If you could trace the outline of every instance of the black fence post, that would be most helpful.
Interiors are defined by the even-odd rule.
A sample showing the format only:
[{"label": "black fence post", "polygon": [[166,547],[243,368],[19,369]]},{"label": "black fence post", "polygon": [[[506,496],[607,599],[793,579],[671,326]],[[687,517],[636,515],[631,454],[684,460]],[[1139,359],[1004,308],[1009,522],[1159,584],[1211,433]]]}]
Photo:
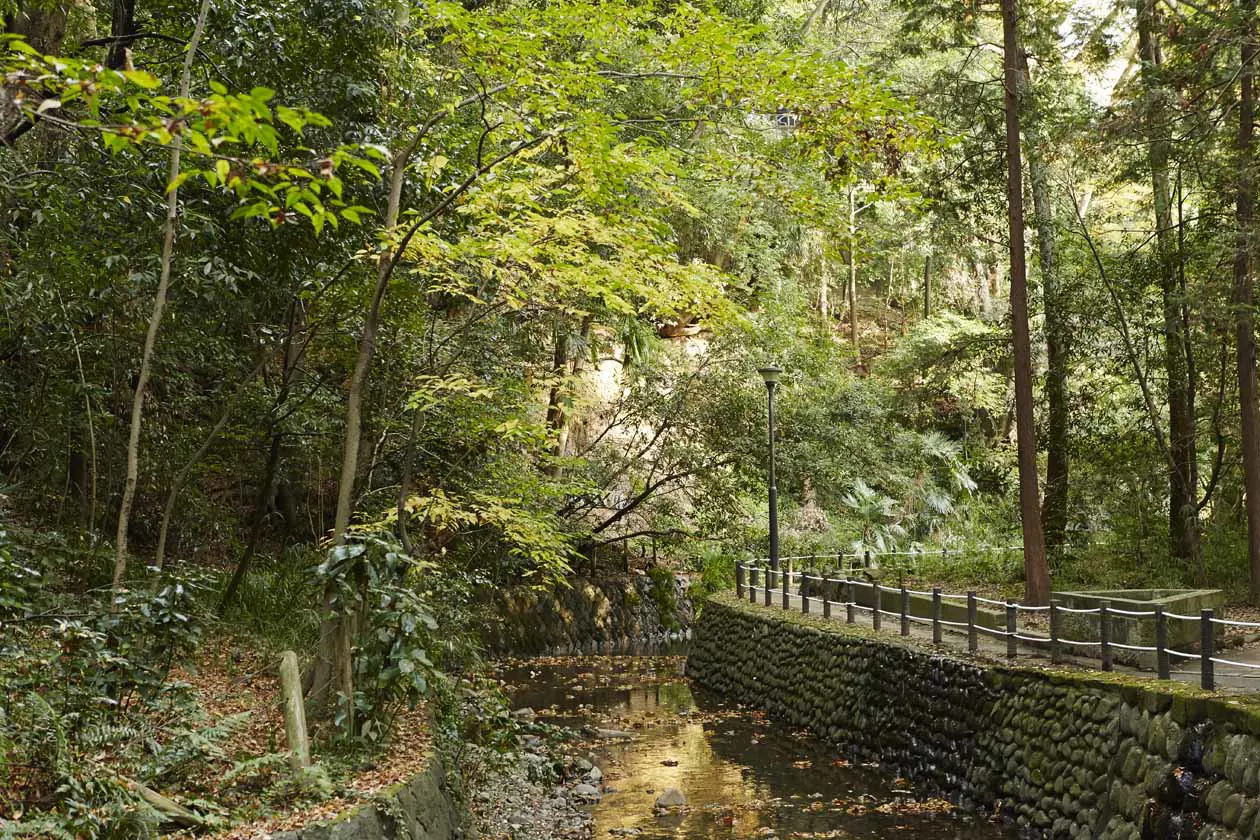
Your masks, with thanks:
[{"label": "black fence post", "polygon": [[1110,672],[1113,668],[1113,657],[1111,645],[1111,624],[1109,616],[1110,603],[1104,600],[1099,607],[1100,653],[1101,667],[1104,672]]},{"label": "black fence post", "polygon": [[1017,629],[1017,607],[1015,603],[1008,601],[1006,605],[1006,622],[1007,658],[1016,658],[1018,651],[1018,641],[1015,636]]},{"label": "black fence post", "polygon": [[791,572],[789,568],[781,572],[782,610],[788,610],[790,606],[790,598]]},{"label": "black fence post", "polygon": [[844,598],[846,609],[846,623],[851,624],[855,624],[855,612],[854,593],[853,588],[846,574],[843,584]]},{"label": "black fence post", "polygon": [[869,550],[865,550],[864,553],[864,560],[863,558],[864,567],[869,569],[871,565],[871,554]]},{"label": "black fence post", "polygon": [[1212,659],[1214,651],[1214,633],[1212,624],[1215,611],[1211,609],[1204,609],[1201,613],[1201,687],[1206,691],[1215,691],[1214,666]]},{"label": "black fence post", "polygon": [[831,617],[830,582],[828,576],[824,574],[821,578],[821,583],[823,610],[823,616],[828,619]]},{"label": "black fence post", "polygon": [[1060,614],[1059,610],[1060,602],[1056,600],[1051,600],[1049,606],[1049,623],[1051,658],[1052,664],[1060,664],[1062,660],[1060,640],[1061,633],[1060,626]]},{"label": "black fence post", "polygon": [[1155,614],[1155,632],[1156,664],[1158,679],[1163,680],[1170,680],[1170,673],[1169,658],[1167,650],[1167,618],[1162,604],[1156,604],[1154,608]]},{"label": "black fence post", "polygon": [[810,611],[810,600],[808,595],[809,589],[809,579],[806,571],[802,570],[800,579],[801,583],[802,614],[808,614]]},{"label": "black fence post", "polygon": [[771,592],[773,585],[773,581],[778,573],[767,568],[764,572],[764,606],[769,607],[771,604]]},{"label": "black fence post", "polygon": [[737,598],[742,599],[744,594],[744,566],[741,562],[736,562],[735,574]]},{"label": "black fence post", "polygon": [[881,585],[877,582],[873,584],[873,600],[872,625],[874,630],[879,631],[881,628],[881,618],[882,598]]},{"label": "black fence post", "polygon": [[749,565],[749,582],[748,593],[750,603],[755,604],[757,600],[758,580],[758,568],[754,565]]},{"label": "black fence post", "polygon": [[901,636],[906,637],[910,635],[909,606],[909,594],[907,589],[904,584],[901,587],[900,620],[900,632]]},{"label": "black fence post", "polygon": [[976,626],[977,611],[976,592],[970,590],[967,594],[967,617],[968,651],[974,654],[978,649],[978,636]]},{"label": "black fence post", "polygon": [[942,639],[941,610],[942,610],[942,593],[940,587],[934,587],[932,591],[932,632],[934,644],[942,644]]}]

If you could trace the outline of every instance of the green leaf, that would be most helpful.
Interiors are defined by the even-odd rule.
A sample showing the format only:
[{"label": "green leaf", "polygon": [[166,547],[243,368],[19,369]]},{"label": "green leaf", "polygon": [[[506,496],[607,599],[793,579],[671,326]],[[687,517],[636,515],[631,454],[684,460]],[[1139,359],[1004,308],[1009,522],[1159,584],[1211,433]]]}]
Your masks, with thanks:
[{"label": "green leaf", "polygon": [[189,171],[184,171],[177,174],[175,178],[167,185],[166,193],[168,194],[176,190],[188,180],[192,173]]},{"label": "green leaf", "polygon": [[157,89],[161,83],[159,78],[153,74],[146,71],[133,69],[131,70],[124,70],[123,74],[127,80],[136,85],[147,90]]}]

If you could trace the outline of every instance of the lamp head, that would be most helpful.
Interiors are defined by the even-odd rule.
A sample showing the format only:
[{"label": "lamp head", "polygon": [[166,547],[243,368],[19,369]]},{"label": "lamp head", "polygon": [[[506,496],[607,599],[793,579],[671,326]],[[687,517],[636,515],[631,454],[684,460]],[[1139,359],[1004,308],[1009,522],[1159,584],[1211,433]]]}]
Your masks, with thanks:
[{"label": "lamp head", "polygon": [[781,368],[775,365],[771,365],[757,369],[759,373],[768,387],[772,387],[779,383],[783,372]]}]

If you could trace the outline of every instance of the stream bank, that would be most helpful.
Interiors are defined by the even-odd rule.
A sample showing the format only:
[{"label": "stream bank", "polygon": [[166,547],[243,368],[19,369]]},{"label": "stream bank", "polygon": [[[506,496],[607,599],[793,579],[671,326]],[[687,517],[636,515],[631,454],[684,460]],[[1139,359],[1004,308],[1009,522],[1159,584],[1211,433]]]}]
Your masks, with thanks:
[{"label": "stream bank", "polygon": [[[504,814],[487,837],[533,840],[588,837],[693,840],[717,838],[898,838],[902,840],[997,840],[1005,835],[998,826],[955,809],[948,801],[920,798],[907,782],[885,774],[877,764],[851,764],[832,746],[768,718],[765,714],[694,688],[684,675],[684,656],[612,656],[523,660],[503,663],[497,671],[526,730],[524,751],[539,748],[528,739],[550,740],[556,745],[550,781],[514,791],[491,791],[493,804]],[[546,821],[578,810],[589,819],[584,827],[563,818],[549,834]],[[681,795],[679,807],[656,807],[672,790]]]}]

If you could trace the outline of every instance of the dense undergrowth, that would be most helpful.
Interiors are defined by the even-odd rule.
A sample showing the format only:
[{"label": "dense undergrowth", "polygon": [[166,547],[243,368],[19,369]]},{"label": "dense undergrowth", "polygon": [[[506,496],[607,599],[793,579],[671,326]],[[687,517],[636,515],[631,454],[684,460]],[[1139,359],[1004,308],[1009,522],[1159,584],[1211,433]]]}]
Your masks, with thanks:
[{"label": "dense undergrowth", "polygon": [[[306,661],[317,640],[318,614],[304,606],[321,583],[315,558],[291,554],[257,571],[223,620],[214,613],[224,580],[184,569],[152,570],[132,587],[109,597],[106,558],[24,533],[0,533],[0,792],[0,836],[61,838],[146,837],[176,828],[203,833],[329,802],[344,808],[376,788],[416,771],[434,746],[458,755],[465,740],[493,752],[510,742],[512,724],[496,687],[477,676],[478,654],[461,625],[464,603],[435,573],[413,589],[413,598],[380,600],[363,614],[371,632],[356,653],[355,665],[366,677],[359,681],[360,730],[348,737],[329,720],[313,721],[314,768],[291,771],[279,710],[276,665],[279,650],[294,647]],[[154,807],[153,793],[171,798],[179,808]]]}]

